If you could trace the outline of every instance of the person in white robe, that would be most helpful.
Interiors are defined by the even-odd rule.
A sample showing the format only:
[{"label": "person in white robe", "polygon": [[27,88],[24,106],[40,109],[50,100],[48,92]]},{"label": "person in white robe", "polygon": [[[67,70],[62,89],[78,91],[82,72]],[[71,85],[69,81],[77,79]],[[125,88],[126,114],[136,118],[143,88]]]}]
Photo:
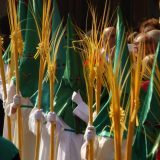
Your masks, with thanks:
[{"label": "person in white robe", "polygon": [[[22,138],[23,136],[22,143],[22,159],[25,160],[33,159],[34,155],[35,141],[35,136],[29,131],[28,122],[30,112],[33,105],[32,104],[29,98],[25,98],[21,96],[21,92],[19,95],[16,95],[16,87],[12,79],[9,87],[7,95],[7,99],[4,104],[5,114],[11,117],[11,122],[12,134],[13,142],[17,147],[18,145],[18,141],[17,134],[18,136],[17,123],[17,106],[21,106],[22,124],[22,134],[23,132]],[[3,136],[6,137],[7,137],[7,133],[6,128],[7,128],[6,124],[8,123],[5,123],[4,126],[4,132]],[[27,106],[29,107],[26,107]]]}]

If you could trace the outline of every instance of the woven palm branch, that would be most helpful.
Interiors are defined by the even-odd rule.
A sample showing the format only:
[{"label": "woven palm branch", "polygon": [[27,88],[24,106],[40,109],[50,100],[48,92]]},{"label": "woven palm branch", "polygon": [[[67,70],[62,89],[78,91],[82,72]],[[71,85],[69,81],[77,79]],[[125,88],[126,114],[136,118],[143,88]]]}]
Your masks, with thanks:
[{"label": "woven palm branch", "polygon": [[131,91],[130,104],[130,108],[128,130],[127,139],[126,150],[126,154],[125,158],[126,160],[130,160],[131,159],[132,151],[132,145],[131,145],[133,141],[134,134],[135,128],[138,122],[137,121],[138,113],[140,106],[139,98],[140,94],[141,85],[144,72],[143,71],[143,63],[142,63],[144,52],[144,44],[142,43],[140,48],[137,54],[132,54],[132,59],[136,61],[133,61],[133,65],[134,65],[131,72]]},{"label": "woven palm branch", "polygon": [[[16,2],[15,0],[8,0],[8,9],[9,21],[11,33],[10,39],[11,37],[11,61],[10,72],[12,68],[14,70],[11,72],[14,76],[14,72],[15,72],[16,80],[16,94],[19,94],[19,78],[18,63],[18,59],[20,54],[21,56],[23,49],[23,43],[21,31],[20,25],[20,21],[18,15],[17,17]],[[23,133],[22,124],[22,119],[20,106],[18,106],[17,112],[17,116],[18,140],[18,147],[20,152],[20,156],[22,156],[22,142],[23,136],[22,138]]]},{"label": "woven palm branch", "polygon": [[[77,34],[78,34],[80,40],[73,43],[75,46],[77,42],[79,46],[80,47],[76,47],[81,53],[83,67],[83,71],[86,85],[88,99],[89,115],[89,125],[92,125],[93,121],[93,107],[94,99],[95,99],[96,103],[96,111],[97,115],[100,110],[100,100],[101,90],[103,83],[103,79],[102,77],[105,71],[104,64],[106,60],[106,56],[107,48],[104,48],[102,53],[102,49],[104,44],[104,36],[103,32],[105,28],[109,25],[109,6],[107,9],[107,5],[105,5],[103,17],[98,22],[98,18],[95,7],[94,9],[91,4],[88,4],[92,19],[92,27],[89,35],[85,33],[78,28],[77,30]],[[93,142],[92,140],[89,144],[88,148],[89,152],[89,157],[87,159],[92,160],[94,155],[93,148]],[[95,94],[95,98],[94,98],[94,94]]]},{"label": "woven palm branch", "polygon": [[[52,36],[52,37],[50,40],[51,34],[51,29],[50,32],[48,34],[48,40],[47,40],[49,43],[49,47],[48,51],[46,55],[46,59],[48,70],[47,69],[48,75],[48,76],[50,83],[50,112],[54,112],[54,94],[53,90],[56,78],[56,60],[58,52],[58,50],[60,43],[65,31],[65,27],[63,30],[62,27],[62,21],[55,32],[56,34]],[[54,160],[54,155],[55,149],[54,144],[54,134],[55,124],[53,123],[51,123],[51,129],[50,146],[50,160]],[[48,18],[51,17],[52,17],[52,12],[48,17],[44,17],[49,20],[45,23],[50,23],[46,26],[50,27],[45,29],[47,29],[51,28],[51,19]],[[44,6],[47,6],[47,3],[50,3],[50,0],[49,1],[45,1]],[[47,8],[46,11],[50,10],[50,8],[51,6]],[[53,17],[54,15],[54,9],[53,11]]]},{"label": "woven palm branch", "polygon": [[[110,57],[110,61],[105,63],[105,71],[103,79],[104,83],[110,94],[111,99],[110,106],[109,116],[111,120],[111,125],[110,132],[113,132],[114,137],[115,159],[121,159],[121,145],[124,131],[127,130],[126,126],[126,122],[128,114],[129,102],[129,96],[126,104],[124,107],[124,102],[126,98],[125,96],[126,92],[126,86],[130,73],[131,68],[128,69],[128,73],[124,76],[124,73],[126,69],[129,58],[131,57],[125,58],[128,59],[125,63],[124,68],[121,67],[122,63],[123,52],[125,45],[126,44],[122,44],[118,58],[118,60],[116,64],[116,68],[113,67],[113,61]],[[115,73],[114,71],[115,68]]]},{"label": "woven palm branch", "polygon": [[[42,20],[41,24],[42,22],[41,26],[38,25],[38,21],[34,15],[33,15],[35,20],[38,33],[40,42],[39,43],[37,49],[37,51],[34,57],[35,59],[39,57],[40,57],[39,77],[38,86],[38,101],[37,106],[40,111],[41,108],[42,90],[42,83],[44,76],[44,74],[46,66],[46,55],[48,54],[49,50],[49,46],[50,42],[49,41],[51,30],[50,24],[49,22],[51,21],[51,17],[49,17],[50,13],[50,10],[47,10],[47,6],[49,9],[51,6],[51,1],[48,3],[47,4],[45,0],[43,1],[43,5]],[[36,142],[35,155],[34,159],[37,160],[39,159],[39,155],[40,139],[40,121],[37,121],[37,130]]]},{"label": "woven palm branch", "polygon": [[[153,95],[157,97],[156,98],[157,104],[160,104],[160,69],[158,65],[159,63],[158,58],[157,61],[157,65],[155,66],[155,70],[153,82],[154,85],[153,85],[155,93],[157,93]],[[143,64],[144,62],[144,79],[148,79],[150,80],[152,72],[153,65],[155,57],[155,54],[147,56],[146,55],[146,59],[145,57]],[[148,139],[152,142],[153,142],[152,150],[151,151],[148,155],[150,157],[151,157],[153,160],[155,156],[157,151],[158,151],[159,147],[159,143],[160,137],[158,133],[153,136],[154,135],[149,135],[151,134],[147,132],[145,133],[147,138]],[[158,124],[160,123],[160,122],[159,118],[155,112],[151,108],[152,112],[151,110],[150,112],[154,118],[155,122],[153,123]],[[150,107],[154,107],[155,111],[158,111],[160,108],[156,108],[160,106],[158,105],[156,105],[157,106],[152,106]],[[155,137],[156,135],[158,136],[156,137]],[[156,140],[154,139],[157,138]]]},{"label": "woven palm branch", "polygon": [[[5,74],[4,65],[2,58],[3,43],[3,38],[0,37],[0,70],[2,82],[3,89],[4,95],[4,102],[7,98],[7,95],[6,82]],[[7,116],[7,124],[8,134],[8,138],[11,142],[12,141],[11,128],[11,120],[9,116]]]},{"label": "woven palm branch", "polygon": [[[38,108],[39,110],[41,106],[42,90],[42,81],[43,79],[46,66],[47,66],[47,77],[49,78],[50,84],[50,111],[53,112],[54,110],[54,95],[53,91],[55,79],[56,79],[55,75],[56,71],[56,59],[58,51],[59,46],[63,35],[65,31],[65,29],[61,30],[62,28],[62,22],[59,26],[56,31],[56,33],[53,38],[51,35],[52,33],[52,28],[51,26],[52,22],[52,18],[54,15],[54,11],[52,7],[52,1],[50,0],[43,0],[43,7],[42,22],[42,26],[40,27],[39,28],[38,23],[36,23],[39,36],[40,42],[37,48],[37,52],[34,57],[36,58],[40,57],[40,66],[39,73],[38,92]],[[55,124],[51,123],[51,129],[50,148],[50,159],[53,160],[54,158],[54,130]],[[41,122],[37,121],[37,132],[36,143],[35,160],[38,160],[39,155],[40,135],[40,123]],[[36,22],[36,16],[35,18],[34,16],[35,20]]]}]

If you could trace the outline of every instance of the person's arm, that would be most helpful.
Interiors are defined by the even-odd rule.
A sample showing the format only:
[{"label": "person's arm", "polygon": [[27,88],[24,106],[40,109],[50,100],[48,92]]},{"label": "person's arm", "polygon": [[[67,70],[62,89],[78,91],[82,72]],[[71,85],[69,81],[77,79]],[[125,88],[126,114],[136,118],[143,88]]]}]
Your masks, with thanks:
[{"label": "person's arm", "polygon": [[72,97],[72,101],[76,103],[77,105],[77,107],[73,110],[73,114],[75,115],[85,122],[88,123],[89,115],[88,107],[86,103],[83,101],[81,96],[80,93],[74,92],[73,91]]}]

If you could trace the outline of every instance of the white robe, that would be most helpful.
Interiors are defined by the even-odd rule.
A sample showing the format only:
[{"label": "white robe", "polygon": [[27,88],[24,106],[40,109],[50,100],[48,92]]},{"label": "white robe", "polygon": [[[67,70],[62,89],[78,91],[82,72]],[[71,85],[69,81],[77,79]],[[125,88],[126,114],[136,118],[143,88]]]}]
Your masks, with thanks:
[{"label": "white robe", "polygon": [[[47,159],[45,160],[49,159],[49,151],[50,137],[47,131],[46,125],[43,123],[46,123],[45,117],[41,120],[40,124],[41,122],[41,128],[40,132],[41,136],[40,143],[39,156],[39,160],[43,160]],[[36,137],[36,126],[35,113],[37,109],[35,106],[30,113],[29,118],[28,124],[30,132],[31,131]],[[44,114],[43,114],[44,116],[46,115]]]},{"label": "white robe", "polygon": [[[94,142],[94,160],[112,160],[116,159],[114,157],[114,139],[112,138],[108,138],[104,137],[96,136]],[[86,157],[86,148],[87,144],[86,142],[82,145],[81,152],[81,156],[82,160],[87,160],[85,159]],[[123,140],[122,143],[122,159],[124,159],[125,151],[126,140]]]},{"label": "white robe", "polygon": [[[31,109],[32,108],[21,108],[22,118],[23,139],[22,144],[22,160],[32,160],[34,159],[35,141],[35,136],[29,131],[28,122],[29,116]],[[5,112],[5,114],[11,117],[12,136],[13,142],[18,148],[17,127],[17,114],[11,114],[11,107],[13,102],[13,98],[16,93],[16,87],[13,82],[12,80],[8,90],[8,96],[4,106]],[[21,105],[32,106],[33,106],[29,99],[30,98],[26,98],[22,97],[21,101]],[[7,119],[5,115],[5,119],[3,135],[5,137],[7,137],[8,133],[7,132]]]},{"label": "white robe", "polygon": [[75,134],[74,132],[68,131],[63,130],[66,129],[72,129],[67,125],[60,119],[60,123],[62,128],[60,133],[59,136],[59,142],[58,147],[57,160],[81,160],[81,156],[80,153],[81,147],[84,142],[83,134]]},{"label": "white robe", "polygon": [[[74,134],[76,133],[69,131],[64,130],[67,129],[72,129],[67,125],[65,124],[63,120],[57,117],[57,121],[55,133],[55,156],[55,160],[81,160],[80,151],[81,147],[84,142],[83,135],[81,134]],[[49,127],[50,129],[48,122],[46,125],[45,121],[47,121],[43,119],[41,123],[41,139],[39,156],[39,160],[47,160],[49,157],[49,147],[50,142]],[[34,108],[31,113],[29,119],[29,127],[31,131],[35,134],[36,134],[36,122],[34,118],[34,114],[35,108]],[[45,113],[44,116],[45,117],[46,117]]]}]

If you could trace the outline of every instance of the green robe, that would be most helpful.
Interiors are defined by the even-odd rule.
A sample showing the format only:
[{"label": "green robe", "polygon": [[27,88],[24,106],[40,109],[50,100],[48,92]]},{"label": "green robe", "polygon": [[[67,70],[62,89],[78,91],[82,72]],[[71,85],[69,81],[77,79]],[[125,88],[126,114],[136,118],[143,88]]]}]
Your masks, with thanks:
[{"label": "green robe", "polygon": [[14,143],[12,143],[6,139],[2,137],[0,137],[0,159],[3,160],[20,160],[19,153],[18,149],[12,144]]},{"label": "green robe", "polygon": [[72,47],[72,41],[74,40],[74,36],[73,25],[70,17],[68,17],[67,26],[67,41],[66,60],[66,65],[64,73],[59,87],[57,92],[55,96],[55,111],[59,117],[61,117],[66,124],[76,132],[74,133],[82,133],[86,127],[86,124],[80,119],[77,116],[73,115],[73,111],[76,107],[76,105],[71,99],[73,92],[76,91],[77,93],[78,89],[84,101],[86,101],[86,96],[85,83],[83,75],[83,70],[81,60],[79,53],[75,52],[73,48]]},{"label": "green robe", "polygon": [[[118,75],[117,80],[117,84],[119,83],[119,79],[122,78],[122,82],[123,82],[127,75],[131,65],[130,62],[130,57],[128,49],[126,42],[125,33],[125,27],[123,23],[123,19],[122,14],[120,9],[119,7],[117,14],[118,19],[116,29],[117,29],[116,42],[116,46],[113,64],[113,72],[116,73],[117,71]],[[97,135],[107,137],[113,137],[113,135],[114,134],[110,133],[111,122],[109,117],[110,103],[112,93],[108,94],[106,90],[103,91],[101,98],[101,109],[99,113],[93,123],[96,129],[96,131]],[[127,82],[124,87],[125,88],[122,93],[121,98],[121,107],[122,105],[124,110],[126,107],[130,92],[130,74],[127,79]],[[120,67],[119,68],[118,63],[120,63]],[[126,133],[123,135],[126,136]],[[123,71],[123,76],[122,74]]]},{"label": "green robe", "polygon": [[[58,51],[56,62],[56,80],[54,85],[53,92],[56,94],[57,91],[61,81],[61,79],[63,75],[65,67],[66,59],[66,45],[67,41],[65,37],[65,35],[62,36],[64,37],[62,37]],[[49,80],[45,81],[43,81],[42,88],[42,94],[41,107],[45,113],[48,112],[49,112],[50,106],[50,91]],[[53,3],[54,8],[52,20],[52,36],[54,37],[56,33],[56,31],[62,20],[60,16],[60,15],[56,1],[57,0],[54,0]],[[31,100],[33,104],[37,104],[38,92],[39,91],[36,91],[31,98]]]},{"label": "green robe", "polygon": [[36,46],[37,48],[39,42],[39,38],[38,34],[35,20],[33,15],[34,14],[35,16],[39,17],[37,20],[37,24],[40,25],[41,22],[39,21],[41,11],[42,9],[41,0],[36,1],[36,7],[33,13],[33,9],[35,1],[31,0],[29,0],[28,3],[27,19],[26,26],[25,37],[24,48],[23,53],[21,58],[20,56],[19,73],[19,80],[20,90],[23,97],[31,97],[35,92],[38,88],[38,83],[39,65],[39,59],[34,60],[34,56],[37,50],[36,51]]}]

